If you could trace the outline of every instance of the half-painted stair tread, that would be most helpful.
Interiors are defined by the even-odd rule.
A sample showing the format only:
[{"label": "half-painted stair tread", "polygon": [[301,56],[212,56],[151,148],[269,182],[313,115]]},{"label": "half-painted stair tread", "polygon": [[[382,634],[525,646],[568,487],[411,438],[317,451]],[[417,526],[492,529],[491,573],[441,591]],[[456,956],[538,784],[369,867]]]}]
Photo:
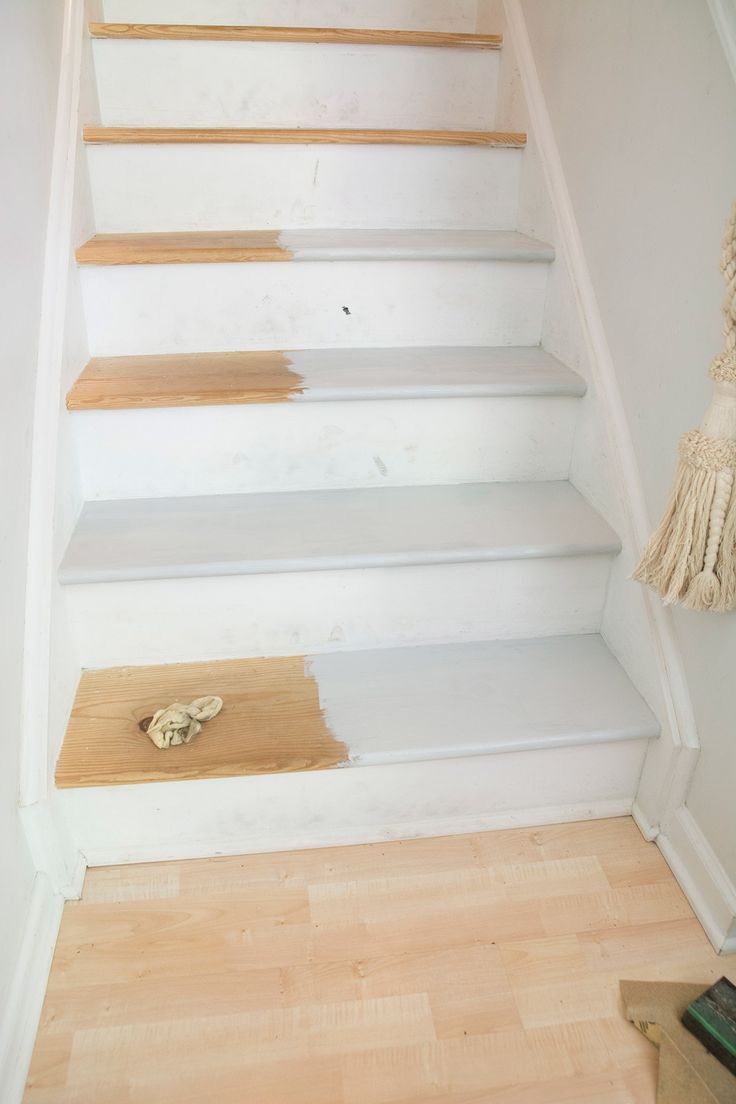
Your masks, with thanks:
[{"label": "half-painted stair tread", "polygon": [[378,349],[362,348],[174,354],[92,358],[69,392],[66,405],[72,410],[112,409],[301,401],[364,400],[377,399],[528,396],[581,396],[585,390],[584,380],[539,347],[410,347]]},{"label": "half-painted stair tread", "polygon": [[450,563],[617,552],[621,544],[611,528],[567,481],[474,484],[100,501],[85,504],[59,570],[62,583],[79,583]]},{"label": "half-painted stair tread", "polygon": [[549,262],[555,257],[552,246],[515,231],[500,230],[416,229],[409,230],[345,229],[296,229],[290,230],[192,231],[188,232],[97,234],[76,250],[77,262],[86,265],[104,265],[280,261],[437,260],[533,262]]},{"label": "half-painted stair tread", "polygon": [[[274,773],[449,758],[646,738],[658,735],[658,723],[600,637],[589,635],[518,641],[486,642],[326,654],[320,656],[234,660],[137,668],[116,668],[83,673],[57,768],[57,786],[68,787]],[[190,745],[162,751],[155,748],[140,728],[156,709],[176,699],[186,701],[211,692],[224,698],[223,710]]]}]

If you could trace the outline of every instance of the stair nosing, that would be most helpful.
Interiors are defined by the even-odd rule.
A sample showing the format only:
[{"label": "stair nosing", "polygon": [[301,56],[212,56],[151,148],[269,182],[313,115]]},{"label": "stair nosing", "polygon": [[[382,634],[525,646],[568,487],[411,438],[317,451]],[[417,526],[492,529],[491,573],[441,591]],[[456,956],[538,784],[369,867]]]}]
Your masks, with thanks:
[{"label": "stair nosing", "polygon": [[466,129],[347,128],[273,127],[243,128],[233,127],[152,127],[87,125],[82,131],[86,145],[197,144],[310,144],[438,146],[522,149],[526,146],[528,136],[524,132]]},{"label": "stair nosing", "polygon": [[133,266],[137,265],[282,262],[391,261],[477,261],[527,263],[551,263],[555,255],[554,247],[517,231],[435,229],[383,230],[345,229],[294,229],[96,234],[77,248],[75,256],[80,266]]},{"label": "stair nosing", "polygon": [[287,26],[119,23],[104,21],[90,21],[88,25],[90,36],[95,39],[162,41],[228,41],[366,45],[397,45],[421,47],[486,49],[497,50],[503,46],[503,36],[463,32],[424,31],[376,28],[295,27]]}]

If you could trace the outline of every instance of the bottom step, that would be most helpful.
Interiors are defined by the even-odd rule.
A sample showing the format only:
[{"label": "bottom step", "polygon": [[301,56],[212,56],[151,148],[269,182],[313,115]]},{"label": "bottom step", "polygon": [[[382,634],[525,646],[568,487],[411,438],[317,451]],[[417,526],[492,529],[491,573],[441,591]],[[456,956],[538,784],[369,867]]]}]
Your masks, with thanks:
[{"label": "bottom step", "polygon": [[[82,676],[56,772],[58,788],[196,779],[452,758],[657,736],[658,724],[598,635],[515,641],[502,641],[334,653],[320,656],[254,659],[89,671]],[[156,709],[213,693],[223,698],[223,710],[191,744],[160,751],[143,732]]]},{"label": "bottom step", "polygon": [[[57,769],[57,781],[72,837],[91,865],[333,845],[626,813],[631,807],[648,741],[659,732],[656,721],[598,635],[517,642],[496,642],[332,654],[310,658],[251,660],[86,672],[83,676]],[[160,705],[211,693],[224,697],[223,710],[191,745],[166,751],[155,749],[138,725]]]}]

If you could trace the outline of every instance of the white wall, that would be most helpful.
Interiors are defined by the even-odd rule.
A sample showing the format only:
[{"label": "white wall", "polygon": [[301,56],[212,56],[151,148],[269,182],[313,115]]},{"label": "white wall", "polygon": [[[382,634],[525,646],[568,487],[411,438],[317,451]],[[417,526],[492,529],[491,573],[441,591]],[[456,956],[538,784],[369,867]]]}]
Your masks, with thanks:
[{"label": "white wall", "polygon": [[35,873],[17,814],[21,716],[21,688],[31,436],[42,276],[64,5],[57,0],[4,0],[0,8],[0,370],[1,377],[0,428],[0,695],[4,717],[0,730],[0,858],[0,1001],[6,995],[25,927]]},{"label": "white wall", "polygon": [[[522,0],[522,6],[627,414],[652,522],[660,516],[673,476],[678,435],[697,424],[709,399],[708,362],[720,350],[722,282],[718,266],[723,225],[736,189],[736,91],[706,0]],[[676,612],[676,623],[702,748],[687,807],[732,882],[736,881],[736,816],[732,790],[736,767],[736,616]]]}]

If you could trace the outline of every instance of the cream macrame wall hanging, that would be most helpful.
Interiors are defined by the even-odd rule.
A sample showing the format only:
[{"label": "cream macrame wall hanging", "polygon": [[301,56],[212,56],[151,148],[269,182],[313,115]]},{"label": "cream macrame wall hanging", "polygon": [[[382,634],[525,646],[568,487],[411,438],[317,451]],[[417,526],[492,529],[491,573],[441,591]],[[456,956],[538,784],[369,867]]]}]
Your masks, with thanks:
[{"label": "cream macrame wall hanging", "polygon": [[698,429],[684,434],[680,442],[680,460],[673,491],[666,512],[633,575],[659,593],[666,603],[677,603],[694,610],[728,611],[736,607],[736,206],[735,202],[726,228],[721,265],[727,287],[724,309],[726,343],[724,352],[714,360],[709,373],[716,384],[714,397]]}]

